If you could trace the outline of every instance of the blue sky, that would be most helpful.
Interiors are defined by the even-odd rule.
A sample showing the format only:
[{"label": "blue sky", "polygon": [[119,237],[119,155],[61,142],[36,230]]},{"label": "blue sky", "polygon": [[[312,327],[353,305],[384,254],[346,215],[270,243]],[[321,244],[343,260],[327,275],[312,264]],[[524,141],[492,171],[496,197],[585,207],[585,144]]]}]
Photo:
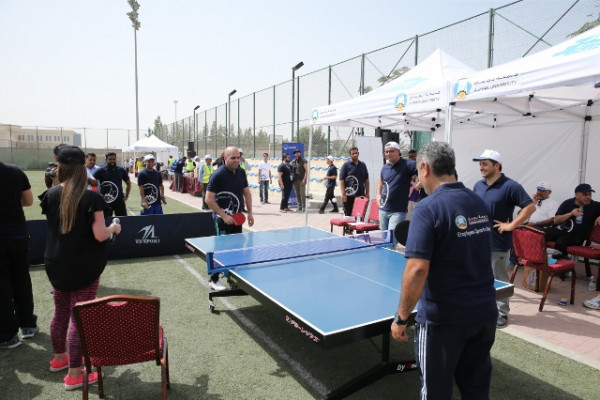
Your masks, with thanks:
[{"label": "blue sky", "polygon": [[[200,105],[200,111],[225,103],[229,92],[235,88],[239,97],[291,79],[291,66],[303,61],[305,65],[298,73],[302,75],[355,56],[441,27],[506,4],[509,0],[302,0],[161,0],[138,0],[141,27],[138,33],[138,54],[140,133],[145,133],[159,114],[165,124],[174,121],[176,99],[178,119],[191,115],[195,106]],[[2,85],[0,100],[0,122],[25,126],[81,128],[135,128],[134,43],[133,29],[126,13],[131,10],[126,0],[0,0],[0,78]]]}]

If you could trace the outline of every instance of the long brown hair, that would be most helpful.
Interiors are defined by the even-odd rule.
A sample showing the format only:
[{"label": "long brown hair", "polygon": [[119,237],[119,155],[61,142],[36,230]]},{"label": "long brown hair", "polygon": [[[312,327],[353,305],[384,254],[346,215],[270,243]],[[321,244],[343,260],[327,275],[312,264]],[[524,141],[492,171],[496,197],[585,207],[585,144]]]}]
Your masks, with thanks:
[{"label": "long brown hair", "polygon": [[60,214],[60,231],[63,235],[69,233],[73,228],[79,203],[87,189],[87,172],[84,164],[64,164],[59,162],[57,172],[59,181],[62,185],[60,204],[59,208]]}]

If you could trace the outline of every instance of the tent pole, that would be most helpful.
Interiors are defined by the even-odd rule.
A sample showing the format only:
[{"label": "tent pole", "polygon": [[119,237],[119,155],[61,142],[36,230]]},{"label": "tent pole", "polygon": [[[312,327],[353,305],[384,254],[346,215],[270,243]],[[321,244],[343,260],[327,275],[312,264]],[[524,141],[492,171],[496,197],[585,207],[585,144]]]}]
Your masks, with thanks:
[{"label": "tent pole", "polygon": [[593,100],[588,100],[586,111],[586,115],[584,119],[584,123],[582,131],[581,149],[580,158],[579,179],[579,183],[585,182],[586,176],[587,153],[588,149],[589,136],[589,132],[590,126],[589,121],[591,121],[591,107],[593,104]]},{"label": "tent pole", "polygon": [[445,135],[445,140],[451,147],[452,145],[452,140],[453,118],[453,112],[455,104],[455,102],[450,102],[448,108],[446,112]]},{"label": "tent pole", "polygon": [[308,213],[307,211],[308,207],[306,203],[306,200],[311,198],[310,191],[311,173],[312,151],[312,143],[313,137],[314,125],[311,124],[309,137],[308,150],[308,158],[307,169],[308,167],[307,176],[307,184],[306,193],[307,195],[305,199],[304,210],[304,225],[307,226],[308,224]]}]

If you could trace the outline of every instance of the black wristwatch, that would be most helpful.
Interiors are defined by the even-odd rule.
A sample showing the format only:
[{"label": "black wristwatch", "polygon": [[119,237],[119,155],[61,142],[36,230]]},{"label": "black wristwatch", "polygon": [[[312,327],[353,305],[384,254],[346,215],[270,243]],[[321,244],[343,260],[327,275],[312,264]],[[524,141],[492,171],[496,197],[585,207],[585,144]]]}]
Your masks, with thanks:
[{"label": "black wristwatch", "polygon": [[409,320],[404,320],[396,313],[394,316],[393,322],[399,325],[407,325],[408,321]]}]

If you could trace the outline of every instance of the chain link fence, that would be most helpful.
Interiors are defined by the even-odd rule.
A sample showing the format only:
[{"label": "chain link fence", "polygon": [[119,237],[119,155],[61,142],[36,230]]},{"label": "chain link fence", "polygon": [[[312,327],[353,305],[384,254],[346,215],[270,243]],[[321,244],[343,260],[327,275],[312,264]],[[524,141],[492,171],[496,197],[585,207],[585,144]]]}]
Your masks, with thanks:
[{"label": "chain link fence", "polygon": [[[163,141],[178,146],[182,155],[193,149],[199,155],[209,154],[218,155],[228,144],[242,147],[247,158],[255,158],[267,151],[273,159],[280,156],[282,142],[303,142],[307,147],[310,130],[310,108],[351,99],[376,88],[399,72],[412,68],[438,48],[447,52],[477,70],[483,69],[529,55],[561,42],[587,22],[597,19],[600,12],[600,0],[520,0],[475,16],[466,16],[463,20],[427,33],[408,38],[396,43],[297,77],[295,93],[295,120],[292,129],[292,84],[291,80],[231,100],[231,108],[227,103],[203,110],[175,122],[154,127],[154,134]],[[372,132],[340,127],[317,127],[314,132],[312,153],[316,158],[328,155],[345,156],[356,134],[372,135]],[[108,149],[120,149],[134,142],[135,130],[112,129],[83,129],[69,128],[82,136],[81,147],[93,142],[96,149]],[[404,146],[418,147],[430,140],[431,132],[400,132]]]}]

